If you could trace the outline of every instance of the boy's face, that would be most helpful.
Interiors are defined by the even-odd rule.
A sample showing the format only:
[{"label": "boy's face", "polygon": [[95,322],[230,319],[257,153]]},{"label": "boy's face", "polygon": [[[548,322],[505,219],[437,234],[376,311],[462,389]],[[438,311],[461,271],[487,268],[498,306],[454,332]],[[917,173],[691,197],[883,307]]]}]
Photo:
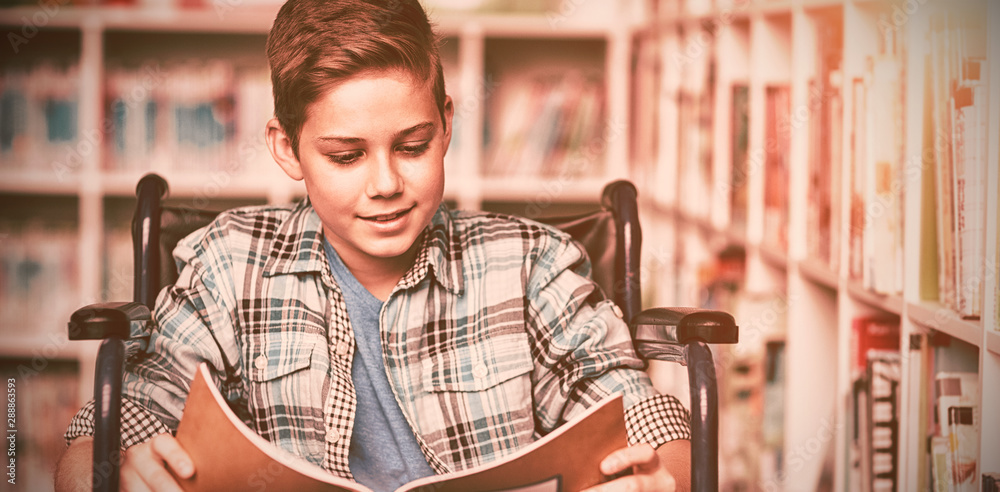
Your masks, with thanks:
[{"label": "boy's face", "polygon": [[451,138],[452,103],[447,100],[444,126],[429,83],[403,70],[362,72],[331,87],[310,106],[300,134],[299,159],[279,149],[274,156],[290,178],[304,181],[312,204],[323,222],[325,235],[350,268],[375,267],[392,259],[411,261],[421,232],[430,221],[442,199],[444,184],[443,160]]}]

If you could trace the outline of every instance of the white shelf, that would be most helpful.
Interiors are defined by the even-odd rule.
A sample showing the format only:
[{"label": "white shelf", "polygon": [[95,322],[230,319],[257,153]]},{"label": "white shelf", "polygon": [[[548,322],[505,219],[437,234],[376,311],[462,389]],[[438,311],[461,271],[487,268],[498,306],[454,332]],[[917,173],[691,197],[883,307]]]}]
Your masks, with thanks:
[{"label": "white shelf", "polygon": [[987,349],[995,356],[1000,356],[1000,332],[994,330],[986,332],[986,341]]},{"label": "white shelf", "polygon": [[72,360],[77,359],[85,348],[86,343],[75,341],[70,341],[66,335],[49,334],[51,335],[26,336],[22,335],[4,335],[3,344],[0,348],[0,357],[5,357],[29,359],[38,359],[37,364],[43,364],[46,359]]},{"label": "white shelf", "polygon": [[837,290],[840,281],[836,273],[831,270],[827,265],[818,260],[812,259],[807,259],[798,262],[798,268],[802,275],[807,279],[817,284],[832,290]]},{"label": "white shelf", "polygon": [[847,283],[847,290],[850,297],[855,300],[884,311],[898,315],[902,315],[904,303],[902,297],[887,294],[877,293],[865,288],[857,280],[852,280]]},{"label": "white shelf", "polygon": [[926,302],[919,303],[906,303],[906,313],[908,318],[915,323],[923,327],[936,330],[978,347],[983,345],[983,324],[978,320],[967,320],[960,317],[952,310],[938,303]]},{"label": "white shelf", "polygon": [[773,244],[761,244],[758,248],[762,260],[769,265],[775,268],[783,270],[787,270],[788,264],[788,258],[787,253],[783,251],[781,247]]},{"label": "white shelf", "polygon": [[[226,9],[226,2],[219,2],[220,8],[192,9],[117,7],[85,7],[61,6],[56,15],[47,16],[46,28],[80,28],[84,26],[109,30],[150,31],[186,33],[194,32],[217,33],[249,33],[266,34],[270,28],[279,6],[241,6]],[[0,8],[0,25],[19,25],[21,17],[32,18],[40,9],[33,7]]]},{"label": "white shelf", "polygon": [[[79,28],[86,26],[109,30],[188,33],[192,32],[221,33],[267,34],[281,5],[245,5],[234,2],[234,6],[228,7],[229,2],[219,1],[216,7],[183,9],[179,8],[116,7],[112,6],[89,7],[62,6],[56,14],[47,17],[46,28]],[[453,36],[469,32],[480,32],[489,37],[568,38],[604,38],[621,29],[606,17],[591,15],[557,15],[510,13],[485,13],[443,11],[430,14],[442,35]],[[0,8],[0,25],[20,26],[22,16],[30,18],[40,10],[34,7]]]},{"label": "white shelf", "polygon": [[610,180],[602,178],[588,178],[576,180],[553,178],[549,179],[534,177],[495,178],[485,177],[481,179],[481,195],[484,201],[532,201],[540,203],[558,202],[594,202],[600,198],[602,189]]},{"label": "white shelf", "polygon": [[[939,303],[917,302],[929,275],[928,243],[937,239],[926,228],[937,197],[921,196],[929,180],[937,181],[932,172],[915,173],[913,163],[926,163],[924,68],[930,15],[966,5],[990,6],[988,68],[990,85],[987,135],[994,135],[1000,123],[1000,85],[991,82],[1000,75],[1000,64],[994,63],[1000,10],[995,3],[973,0],[958,2],[928,0],[915,12],[902,12],[892,0],[775,0],[757,3],[734,0],[661,0],[660,16],[643,30],[643,39],[654,39],[663,52],[660,79],[658,155],[643,156],[640,177],[654,178],[663,195],[655,198],[658,226],[673,234],[675,257],[661,262],[671,265],[676,284],[665,289],[680,298],[705,291],[704,272],[712,272],[720,243],[704,240],[709,236],[741,241],[747,246],[745,292],[782,292],[788,302],[768,307],[764,313],[787,328],[783,441],[786,463],[799,460],[778,476],[758,476],[750,461],[732,465],[749,475],[748,482],[733,481],[728,488],[761,486],[778,490],[816,489],[825,474],[832,476],[832,490],[853,490],[848,431],[843,427],[803,455],[799,453],[829,431],[822,422],[848,422],[847,402],[851,391],[851,331],[856,318],[884,313],[899,316],[902,343],[912,334],[934,329],[957,342],[941,356],[966,367],[973,364],[972,356],[978,352],[983,415],[1000,411],[1000,394],[995,390],[1000,376],[1000,337],[994,316],[998,287],[993,279],[983,292],[984,320],[963,319]],[[893,136],[899,138],[900,176],[876,173],[886,169],[864,169],[865,203],[854,202],[852,163],[878,159],[870,152],[883,142],[869,142],[852,154],[854,125],[868,121],[854,119],[854,79],[872,82],[871,64],[877,62],[882,39],[902,43],[897,61],[903,63],[901,126]],[[713,189],[694,204],[685,180],[693,164],[709,175],[712,186],[731,182],[734,120],[731,87],[735,80],[749,85],[746,231],[725,232],[730,220],[729,202]],[[772,106],[766,90],[776,84],[790,88],[787,163],[787,216],[765,215],[783,200],[773,200],[766,150],[776,147],[767,115]],[[713,87],[710,166],[691,159],[685,129],[701,122],[685,112],[679,96],[699,93]],[[889,296],[864,287],[852,270],[852,215],[861,210],[866,224],[897,228],[875,243],[853,242],[870,256],[863,265],[880,289],[901,291]],[[994,192],[1000,181],[993,165],[986,174],[986,227],[983,270],[995,271],[1000,223]],[[809,174],[809,162],[822,162],[814,150],[819,138],[830,141],[832,170],[828,210],[810,209],[817,177]],[[898,489],[917,490],[921,443],[911,442],[912,433],[901,433]],[[814,94],[818,71],[828,57],[819,54],[825,38],[841,58],[826,81],[839,89],[839,106]],[[936,369],[909,365],[912,358],[903,361],[900,400],[902,408],[920,408],[915,374]],[[831,224],[832,258],[821,260],[809,237],[815,222]],[[828,121],[811,112],[814,106],[840,113],[839,125],[813,134],[811,125]],[[865,84],[869,101],[885,102],[894,81],[881,77],[882,85]],[[746,298],[736,300],[740,323],[752,326],[766,317],[753,312]],[[983,445],[982,472],[1000,472],[995,455],[996,446]],[[914,412],[900,412],[900,428],[918,426]],[[1000,144],[989,138],[987,163],[997,162]],[[764,228],[780,222],[786,233],[787,247],[777,248],[778,228]],[[883,21],[905,14],[905,21],[887,32]],[[817,456],[834,456],[830,470]],[[898,248],[898,266],[885,264]],[[728,460],[747,460],[747,453],[729,455]],[[733,418],[743,424],[750,418],[739,413]],[[698,211],[698,219],[681,212],[685,209]],[[890,194],[895,201],[874,203]],[[889,193],[876,183],[892,184]],[[899,205],[900,221],[892,214]],[[880,69],[893,73],[888,63]]]},{"label": "white shelf", "polygon": [[0,193],[9,193],[43,195],[74,195],[80,192],[80,177],[75,174],[69,174],[64,177],[58,177],[52,172],[34,172],[17,169],[2,169],[0,173]]}]

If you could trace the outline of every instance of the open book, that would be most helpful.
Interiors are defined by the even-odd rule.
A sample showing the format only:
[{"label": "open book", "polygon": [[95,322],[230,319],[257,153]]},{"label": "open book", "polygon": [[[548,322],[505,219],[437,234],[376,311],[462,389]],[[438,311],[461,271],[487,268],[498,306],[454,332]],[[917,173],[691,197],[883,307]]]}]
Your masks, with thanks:
[{"label": "open book", "polygon": [[[185,491],[210,491],[237,490],[306,492],[315,491],[371,492],[367,487],[333,475],[321,468],[281,450],[251,430],[233,413],[211,380],[206,366],[202,363],[193,382],[176,438],[195,462],[196,473],[190,480],[178,480]],[[622,396],[618,395],[602,402],[546,436],[501,460],[478,468],[416,480],[400,488],[397,492],[575,492],[608,480],[599,471],[599,462],[611,452],[627,445]]]}]

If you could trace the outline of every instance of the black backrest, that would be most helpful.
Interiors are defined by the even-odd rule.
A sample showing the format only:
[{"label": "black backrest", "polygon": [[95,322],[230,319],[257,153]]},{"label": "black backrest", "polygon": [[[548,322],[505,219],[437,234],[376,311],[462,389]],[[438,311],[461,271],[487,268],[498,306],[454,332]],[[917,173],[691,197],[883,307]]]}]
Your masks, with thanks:
[{"label": "black backrest", "polygon": [[[639,266],[641,239],[641,231],[638,223],[635,187],[627,181],[615,181],[605,187],[602,194],[600,210],[578,216],[541,218],[539,221],[559,228],[568,233],[585,248],[592,263],[592,274],[597,284],[622,310],[627,321],[641,310]],[[165,207],[160,204],[167,191],[166,181],[153,173],[142,178],[137,188],[137,207],[133,222],[133,239],[135,259],[135,300],[152,308],[159,290],[176,281],[178,274],[172,258],[172,250],[182,238],[211,222],[219,212],[179,207]]]},{"label": "black backrest", "polygon": [[636,188],[629,181],[619,180],[606,185],[602,193],[600,210],[577,216],[540,218],[539,221],[556,227],[568,233],[585,248],[592,263],[592,276],[601,289],[622,309],[626,322],[641,310],[640,272],[641,234],[638,218]]}]

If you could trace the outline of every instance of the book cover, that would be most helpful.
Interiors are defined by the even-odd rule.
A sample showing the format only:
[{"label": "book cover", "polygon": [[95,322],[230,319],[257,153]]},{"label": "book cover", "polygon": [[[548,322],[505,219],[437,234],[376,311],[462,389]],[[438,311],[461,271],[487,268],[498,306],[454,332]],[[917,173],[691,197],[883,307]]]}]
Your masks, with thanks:
[{"label": "book cover", "polygon": [[866,457],[870,462],[870,487],[872,491],[897,491],[898,485],[900,394],[901,368],[901,358],[898,350],[868,350],[867,355],[867,374],[869,402],[866,410],[868,414],[867,431],[870,447],[870,454]]},{"label": "book cover", "polygon": [[787,231],[789,218],[788,198],[789,190],[789,166],[788,157],[790,150],[791,124],[790,120],[791,104],[790,86],[785,85],[767,87],[765,97],[765,150],[764,179],[765,185],[764,208],[764,242],[773,245],[783,252],[787,251],[788,243]]},{"label": "book cover", "polygon": [[732,225],[740,234],[745,231],[748,211],[748,149],[749,127],[749,87],[745,84],[735,84],[732,90],[732,114],[731,119],[732,153],[730,190],[731,220]]},{"label": "book cover", "polygon": [[[206,365],[202,364],[196,374],[177,433],[177,439],[195,462],[196,474],[189,480],[180,480],[182,488],[189,492],[251,489],[277,491],[370,492],[366,487],[337,476],[281,450],[255,433],[236,416],[213,384]],[[599,462],[612,451],[628,446],[621,394],[602,402],[539,440],[495,463],[469,470],[424,478],[405,485],[398,492],[432,491],[437,492],[569,492],[578,491],[605,481],[599,470]]]},{"label": "book cover", "polygon": [[852,331],[851,342],[853,348],[851,358],[852,362],[851,369],[852,377],[856,378],[865,371],[868,360],[868,351],[877,350],[900,351],[900,318],[894,315],[880,314],[874,315],[857,317],[852,322]]}]

